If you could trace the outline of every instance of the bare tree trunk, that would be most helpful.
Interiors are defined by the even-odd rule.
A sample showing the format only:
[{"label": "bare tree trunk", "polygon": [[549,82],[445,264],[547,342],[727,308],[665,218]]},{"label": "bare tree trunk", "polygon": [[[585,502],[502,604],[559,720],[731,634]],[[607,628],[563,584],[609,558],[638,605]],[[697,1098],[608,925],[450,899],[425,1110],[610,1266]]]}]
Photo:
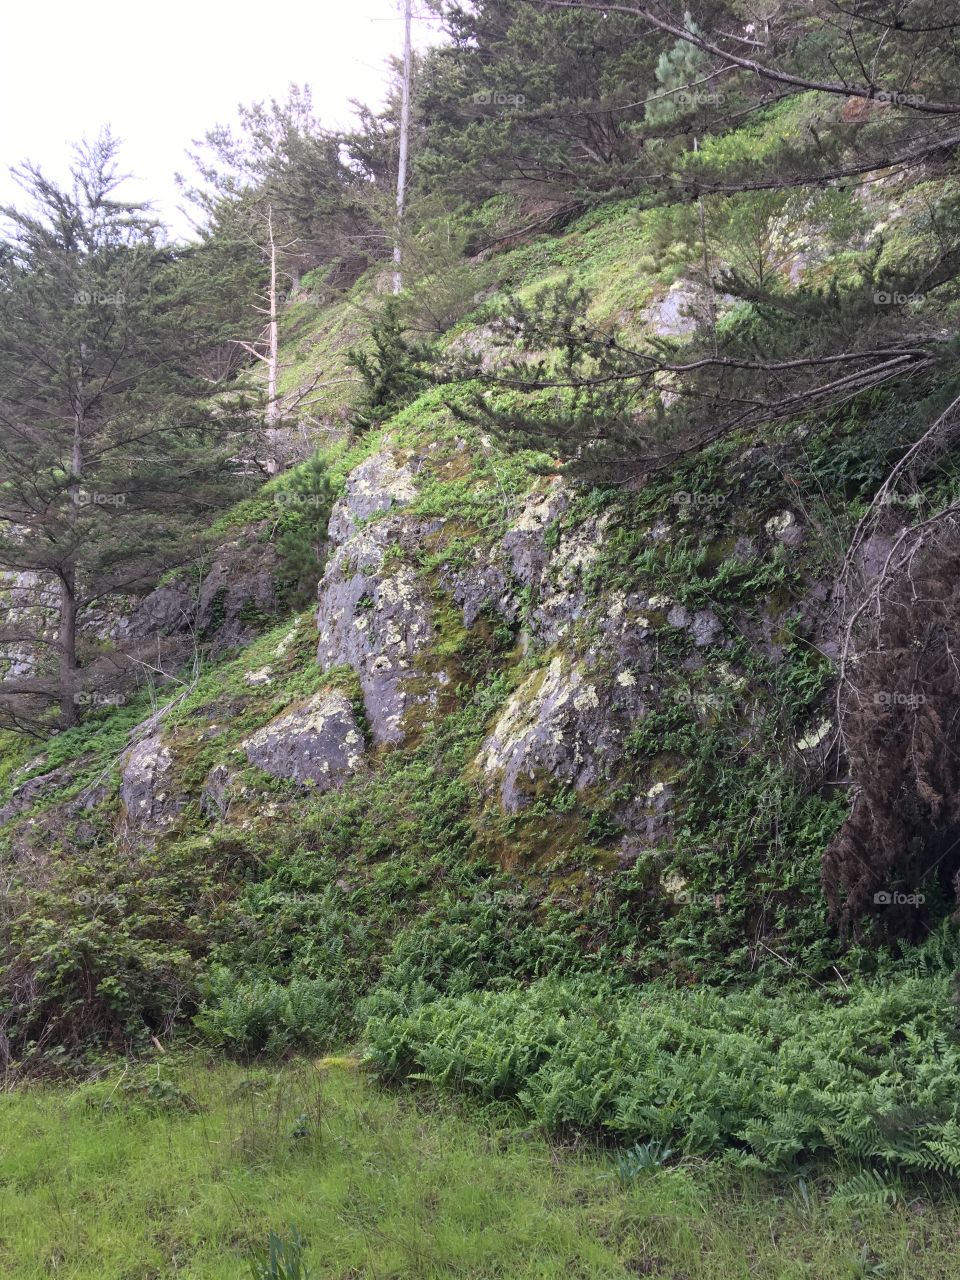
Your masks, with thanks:
[{"label": "bare tree trunk", "polygon": [[61,723],[65,728],[79,724],[78,704],[76,698],[76,673],[78,668],[76,648],[77,620],[76,578],[75,568],[71,566],[63,570],[60,580],[59,624],[58,637],[59,667],[59,698]]},{"label": "bare tree trunk", "polygon": [[399,156],[396,201],[396,222],[394,258],[393,294],[399,294],[402,287],[401,265],[402,261],[401,235],[404,210],[409,141],[411,58],[411,0],[404,0],[404,45]]},{"label": "bare tree trunk", "polygon": [[268,209],[267,219],[270,257],[269,320],[267,375],[268,399],[266,417],[268,427],[274,426],[278,417],[277,386],[278,364],[278,340],[277,253],[272,224],[272,209]]},{"label": "bare tree trunk", "polygon": [[[77,622],[76,565],[71,551],[71,558],[61,567],[58,640],[59,670],[58,675],[60,714],[63,727],[70,727],[79,723],[76,682],[77,663]],[[83,467],[83,439],[82,434],[84,419],[82,376],[75,394],[71,471],[74,479],[69,491],[71,504],[70,525],[75,522],[80,500],[80,479]]]},{"label": "bare tree trunk", "polygon": [[[702,257],[705,287],[707,291],[709,316],[714,354],[718,353],[716,296],[709,255],[707,239],[705,210],[703,198],[701,195],[698,199],[698,218],[702,249]],[[695,153],[699,151],[698,140],[696,135],[693,140],[693,148]]]},{"label": "bare tree trunk", "polygon": [[277,251],[272,222],[272,208],[268,206],[267,219],[270,266],[267,368],[267,391],[268,399],[266,413],[267,438],[272,451],[267,460],[268,473],[272,475],[279,471],[277,428],[279,424],[280,416],[277,394],[278,372],[278,304],[277,281]]}]

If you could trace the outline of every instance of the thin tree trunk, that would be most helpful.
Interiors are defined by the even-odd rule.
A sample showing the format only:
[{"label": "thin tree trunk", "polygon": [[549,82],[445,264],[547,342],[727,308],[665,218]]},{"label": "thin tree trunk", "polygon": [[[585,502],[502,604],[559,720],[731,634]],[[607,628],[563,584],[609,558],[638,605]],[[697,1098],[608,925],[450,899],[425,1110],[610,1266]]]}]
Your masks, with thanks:
[{"label": "thin tree trunk", "polygon": [[272,223],[272,208],[268,206],[267,219],[270,259],[269,310],[267,372],[267,390],[268,400],[266,414],[267,438],[272,452],[267,459],[268,473],[272,475],[279,471],[278,444],[277,428],[280,418],[277,390],[279,361],[278,344],[277,250]]},{"label": "thin tree trunk", "polygon": [[76,573],[72,565],[62,571],[60,582],[59,626],[58,637],[59,661],[59,699],[62,725],[69,728],[79,723],[76,682],[76,673],[78,668],[76,647],[77,623]]},{"label": "thin tree trunk", "polygon": [[[77,662],[77,618],[76,567],[72,551],[70,558],[61,566],[58,641],[59,666],[58,679],[61,722],[64,727],[70,727],[79,723],[76,682]],[[83,468],[83,427],[84,419],[82,374],[75,395],[71,472],[74,479],[70,487],[70,525],[74,524],[78,512],[80,499],[80,480]]]},{"label": "thin tree trunk", "polygon": [[396,222],[394,258],[393,294],[399,294],[402,287],[402,252],[401,241],[404,210],[409,141],[411,58],[411,0],[404,0],[404,44],[400,134],[396,204]]},{"label": "thin tree trunk", "polygon": [[278,417],[277,386],[278,374],[277,254],[272,224],[272,210],[268,209],[268,229],[270,253],[269,318],[268,355],[268,401],[266,413],[267,425],[273,427]]},{"label": "thin tree trunk", "polygon": [[[708,298],[709,320],[711,329],[714,354],[718,353],[716,296],[710,261],[707,239],[705,211],[703,198],[701,195],[698,199],[698,218],[702,249],[703,268],[705,285],[708,291]],[[698,140],[696,135],[693,140],[693,148],[695,153],[699,151]]]}]

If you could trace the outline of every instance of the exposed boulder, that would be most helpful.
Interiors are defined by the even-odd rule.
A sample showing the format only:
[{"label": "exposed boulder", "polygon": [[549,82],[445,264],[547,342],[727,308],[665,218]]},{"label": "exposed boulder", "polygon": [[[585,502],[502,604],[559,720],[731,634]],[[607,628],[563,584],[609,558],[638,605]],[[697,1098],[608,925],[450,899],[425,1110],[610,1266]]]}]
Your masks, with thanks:
[{"label": "exposed boulder", "polygon": [[346,481],[346,491],[333,507],[328,528],[329,540],[335,544],[343,544],[357,531],[357,527],[372,516],[409,503],[415,498],[417,492],[412,472],[406,465],[397,465],[390,451],[384,450],[369,457],[351,472]]},{"label": "exposed boulder", "polygon": [[186,802],[186,797],[176,791],[173,781],[173,755],[159,734],[153,734],[141,740],[128,751],[122,761],[120,793],[126,825],[141,832],[160,831],[171,824]]},{"label": "exposed boulder", "polygon": [[326,565],[318,595],[318,660],[325,671],[346,664],[358,673],[373,740],[377,743],[397,743],[405,737],[405,715],[419,704],[435,704],[444,679],[442,671],[432,676],[414,668],[415,659],[432,646],[435,636],[429,592],[411,562],[427,535],[439,528],[440,522],[411,521],[393,515],[364,528],[335,552]]},{"label": "exposed boulder", "polygon": [[[358,768],[363,759],[364,742],[349,699],[341,692],[328,690],[317,693],[300,705],[284,713],[245,740],[242,745],[249,762],[274,777],[312,786],[322,792],[336,787]],[[221,808],[228,779],[219,775],[208,780],[207,790],[212,804]]]},{"label": "exposed boulder", "polygon": [[702,291],[689,281],[680,279],[671,286],[664,296],[651,304],[643,313],[643,318],[657,335],[675,337],[690,335],[702,320],[706,308]]},{"label": "exposed boulder", "polygon": [[195,635],[215,656],[248,643],[260,632],[264,620],[273,618],[278,611],[279,558],[274,548],[257,537],[258,529],[246,530],[243,536],[221,545],[197,590],[186,581],[179,579],[159,587],[140,601],[128,616],[117,623],[112,633],[116,641],[151,639],[155,637],[179,637],[185,645],[192,644]]},{"label": "exposed boulder", "polygon": [[612,680],[589,673],[558,655],[544,668],[532,674],[511,696],[476,760],[489,786],[497,786],[503,809],[514,813],[529,804],[538,778],[581,789],[610,777],[622,750],[623,735],[630,722],[645,713],[644,697],[635,676],[625,670]]},{"label": "exposed boulder", "polygon": [[765,523],[765,529],[768,535],[787,546],[796,547],[803,541],[804,531],[793,512],[786,509],[767,519]]}]

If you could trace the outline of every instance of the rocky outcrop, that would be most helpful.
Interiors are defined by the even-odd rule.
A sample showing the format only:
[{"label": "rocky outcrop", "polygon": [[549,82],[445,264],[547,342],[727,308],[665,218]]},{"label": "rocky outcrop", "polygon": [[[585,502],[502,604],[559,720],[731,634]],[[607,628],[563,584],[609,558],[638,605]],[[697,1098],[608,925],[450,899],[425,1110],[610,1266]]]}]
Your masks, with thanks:
[{"label": "rocky outcrop", "polygon": [[623,747],[623,736],[630,723],[645,713],[645,701],[636,676],[626,669],[612,677],[591,674],[559,654],[544,668],[528,677],[510,698],[476,759],[488,788],[497,790],[503,809],[514,813],[527,805],[535,795],[537,782],[542,779],[579,790],[613,776]]},{"label": "rocky outcrop", "polygon": [[674,283],[662,297],[651,304],[643,313],[643,318],[657,336],[681,337],[693,333],[702,321],[706,310],[706,301],[701,290],[689,280],[681,279]]},{"label": "rocky outcrop", "polygon": [[120,794],[126,826],[142,833],[159,832],[171,824],[186,802],[186,798],[175,790],[173,779],[173,755],[158,733],[144,738],[127,752],[122,762]]},{"label": "rocky outcrop", "polygon": [[583,577],[598,554],[604,516],[593,517],[573,530],[556,529],[557,524],[570,505],[571,493],[561,481],[555,480],[530,495],[498,545],[486,552],[478,551],[475,564],[449,568],[442,579],[463,611],[464,623],[469,628],[485,607],[512,622],[519,617],[524,600],[523,621],[534,638],[546,644],[555,644],[588,609],[588,597]]},{"label": "rocky outcrop", "polygon": [[271,545],[258,539],[258,529],[250,529],[241,537],[221,545],[198,588],[182,578],[160,586],[139,602],[129,615],[115,623],[112,636],[117,643],[167,637],[180,638],[185,646],[192,646],[195,638],[209,648],[213,656],[249,643],[278,612],[279,557]]},{"label": "rocky outcrop", "polygon": [[417,496],[412,472],[406,465],[397,465],[390,451],[383,450],[368,458],[351,472],[347,479],[345,493],[333,507],[328,529],[328,536],[331,542],[338,545],[347,541],[363,523],[373,516],[407,504]]},{"label": "rocky outcrop", "polygon": [[430,596],[412,561],[427,536],[441,524],[389,516],[362,529],[331,556],[319,586],[317,623],[319,634],[318,660],[325,671],[347,664],[359,675],[367,720],[375,743],[398,743],[406,736],[406,717],[416,706],[435,704],[444,681],[443,672],[431,676],[415,667],[416,659],[430,648],[435,637]]},{"label": "rocky outcrop", "polygon": [[[328,690],[316,694],[301,705],[286,712],[246,739],[242,745],[248,761],[273,777],[311,786],[320,791],[332,789],[341,783],[361,765],[364,752],[363,735],[356,721],[350,701],[343,693]],[[227,782],[225,775],[209,779],[206,790],[212,807],[222,810]]]},{"label": "rocky outcrop", "polygon": [[[42,774],[36,774],[15,787],[7,804],[0,809],[0,824],[8,822],[30,809],[39,801],[49,798],[53,792],[69,787],[78,775],[86,762],[84,757]],[[42,757],[26,766],[27,771],[42,762]]]}]

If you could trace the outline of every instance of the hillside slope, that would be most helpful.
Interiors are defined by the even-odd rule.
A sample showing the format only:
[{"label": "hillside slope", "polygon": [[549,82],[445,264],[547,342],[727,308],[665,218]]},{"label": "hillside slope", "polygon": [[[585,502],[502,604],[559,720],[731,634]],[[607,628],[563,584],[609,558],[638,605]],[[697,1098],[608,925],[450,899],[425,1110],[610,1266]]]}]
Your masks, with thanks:
[{"label": "hillside slope", "polygon": [[[56,735],[39,754],[11,738],[4,768],[7,996],[0,1042],[10,1071],[37,1069],[68,1055],[141,1047],[190,1029],[229,1052],[318,1048],[362,1037],[384,1075],[422,1074],[517,1103],[540,1121],[783,1167],[828,1151],[898,1169],[957,1171],[960,1136],[949,985],[956,949],[946,930],[950,863],[924,883],[912,948],[894,958],[881,944],[885,902],[852,941],[829,919],[820,866],[849,809],[836,731],[837,586],[850,536],[886,472],[898,429],[882,415],[838,414],[816,433],[807,424],[727,439],[644,481],[578,488],[547,454],[509,450],[453,412],[467,407],[470,387],[431,387],[386,422],[351,440],[344,426],[354,388],[343,356],[382,283],[374,272],[334,305],[296,301],[287,313],[285,360],[291,385],[320,371],[330,386],[310,428],[314,457],[273,480],[222,522],[217,549],[203,576],[170,580],[105,623],[91,640],[108,645],[112,627],[137,628],[180,645],[179,680],[91,712],[81,727]],[[696,212],[687,206],[641,214],[624,202],[476,264],[484,285],[440,337],[441,348],[498,360],[494,306],[566,277],[591,290],[594,319],[682,344],[706,302],[696,283]],[[794,200],[768,230],[783,280],[829,283],[918,252],[920,192],[880,186],[870,192]],[[869,584],[906,518],[891,503],[857,550],[856,572]],[[920,502],[957,495],[951,460],[923,481]],[[316,604],[304,605],[303,543],[320,546]]]}]

